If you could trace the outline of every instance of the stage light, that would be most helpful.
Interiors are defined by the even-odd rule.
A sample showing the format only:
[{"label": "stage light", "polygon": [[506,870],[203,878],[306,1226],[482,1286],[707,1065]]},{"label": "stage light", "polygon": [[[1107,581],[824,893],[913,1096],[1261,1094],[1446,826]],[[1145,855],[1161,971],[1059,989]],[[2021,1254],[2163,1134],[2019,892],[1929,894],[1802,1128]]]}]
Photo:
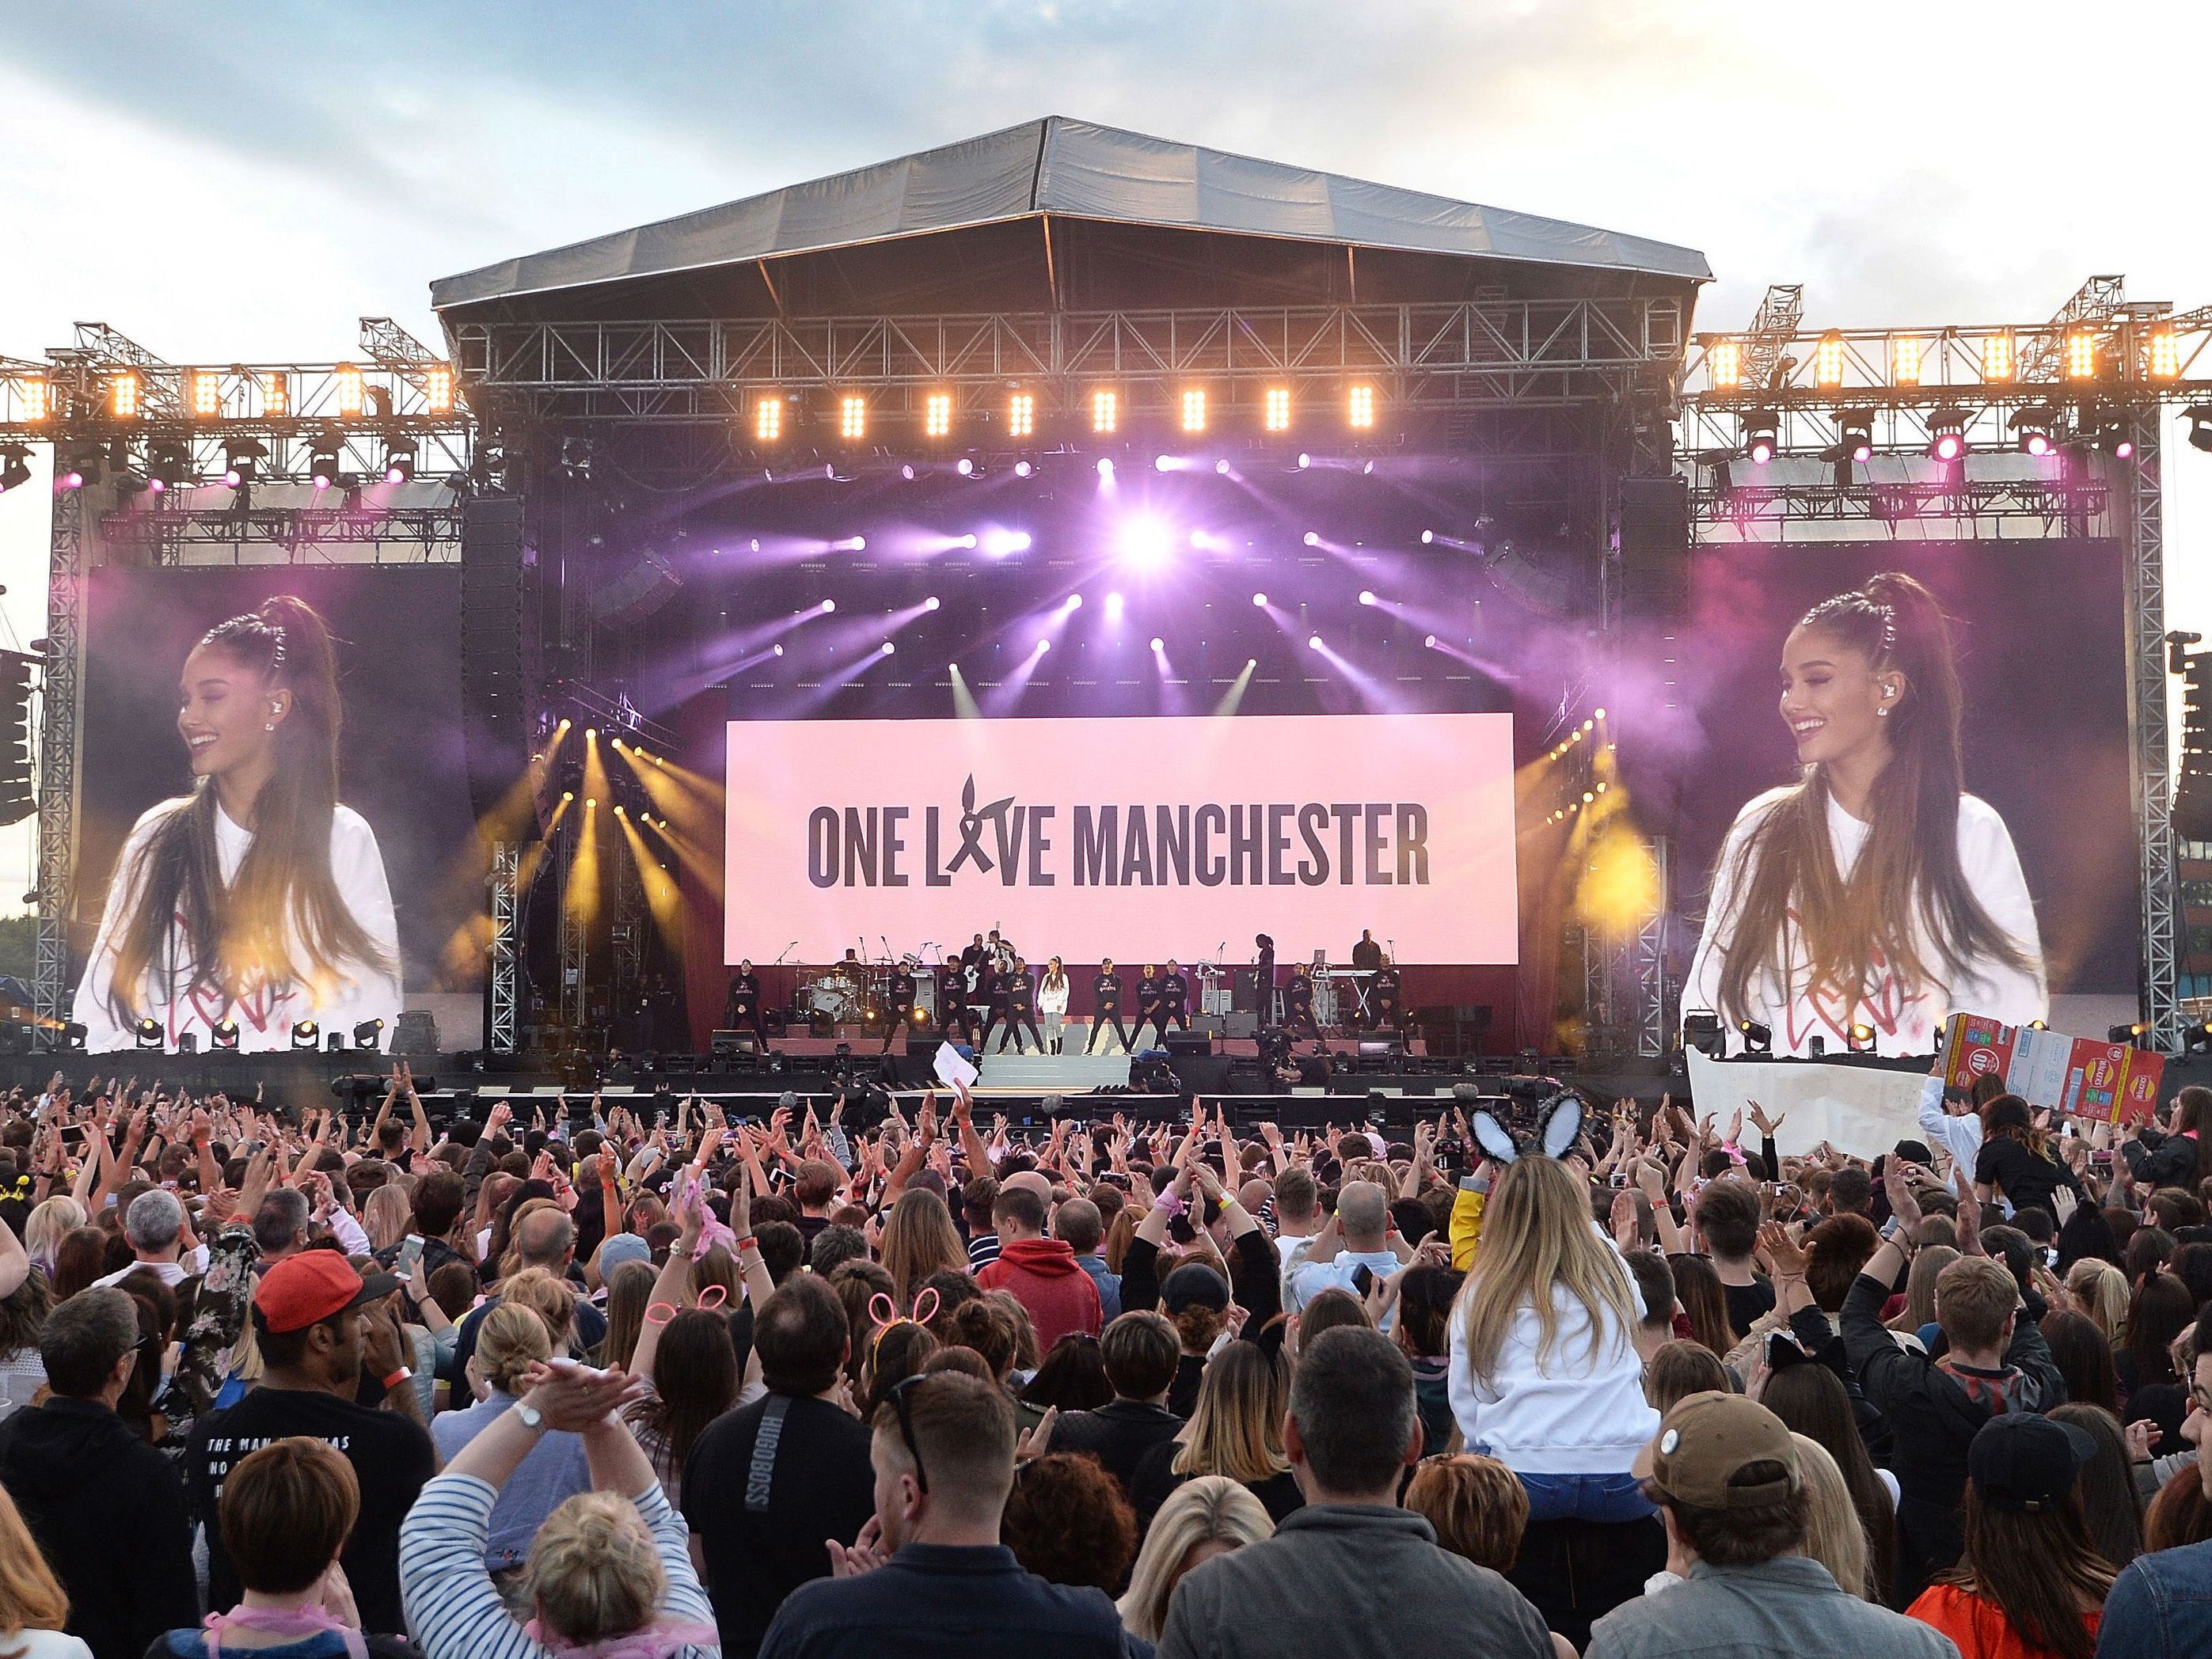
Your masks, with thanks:
[{"label": "stage light", "polygon": [[1318,652],[1324,648],[1324,641],[1319,634],[1311,635],[1307,642],[1310,649]]},{"label": "stage light", "polygon": [[411,438],[402,435],[386,440],[384,474],[386,483],[397,484],[407,482],[414,477],[417,450],[416,441]]},{"label": "stage light", "polygon": [[2094,332],[2087,330],[2075,330],[2069,332],[2065,340],[2064,368],[2065,377],[2069,380],[2084,380],[2093,378],[2097,371],[2097,337]]},{"label": "stage light", "polygon": [[951,431],[952,411],[952,398],[947,393],[932,393],[925,398],[924,434],[929,437],[945,437]]},{"label": "stage light", "polygon": [[596,726],[586,726],[585,735],[587,743],[596,742]]},{"label": "stage light", "polygon": [[1063,613],[1070,614],[1082,608],[1084,602],[1083,595],[1078,592],[1068,595],[1062,606]]},{"label": "stage light", "polygon": [[1319,547],[1322,539],[1318,532],[1314,531],[1308,531],[1302,536],[1303,544],[1310,548]]},{"label": "stage light", "polygon": [[240,1027],[234,1019],[226,1018],[213,1026],[211,1035],[211,1049],[216,1052],[236,1052],[240,1042]]},{"label": "stage light", "polygon": [[259,377],[262,411],[264,417],[280,417],[289,414],[289,376],[283,371],[264,371]]},{"label": "stage light", "polygon": [[306,1019],[294,1023],[290,1034],[291,1047],[295,1051],[313,1051],[318,1045],[319,1029],[316,1021]]},{"label": "stage light", "polygon": [[432,415],[447,415],[453,411],[454,405],[454,380],[453,368],[447,364],[433,364],[425,370],[422,382],[426,409]]},{"label": "stage light", "polygon": [[940,609],[941,600],[936,596],[933,595],[926,599],[923,607],[925,611],[933,612]]},{"label": "stage light", "polygon": [[785,647],[781,643],[777,643],[773,647],[772,654],[775,657],[780,658],[785,655]]},{"label": "stage light", "polygon": [[881,644],[879,654],[886,656],[896,653],[894,641],[885,641]]},{"label": "stage light", "polygon": [[840,437],[848,441],[857,441],[866,435],[867,406],[866,398],[859,395],[847,395],[840,399]]},{"label": "stage light", "polygon": [[2150,337],[2147,355],[2147,368],[2150,378],[2165,380],[2177,377],[2180,371],[2179,341],[2175,331],[2169,327],[2161,327],[2154,331]]},{"label": "stage light", "polygon": [[1255,592],[1252,598],[1252,602],[1255,606],[1264,608],[1267,603],[1267,595],[1263,592]]},{"label": "stage light", "polygon": [[1264,393],[1263,428],[1269,432],[1285,432],[1291,425],[1291,394],[1288,387],[1268,387]]},{"label": "stage light", "polygon": [[110,411],[116,419],[136,419],[141,413],[142,382],[135,373],[125,372],[116,375],[110,383]]},{"label": "stage light", "polygon": [[1832,330],[1820,337],[1814,349],[1814,380],[1817,386],[1832,388],[1841,386],[1844,378],[1844,349],[1843,339],[1838,332]]},{"label": "stage light", "polygon": [[382,1044],[381,1034],[384,1028],[384,1021],[380,1018],[362,1021],[355,1025],[352,1031],[352,1043],[355,1049],[380,1050]]},{"label": "stage light", "polygon": [[226,442],[223,447],[226,463],[224,483],[234,489],[252,482],[257,476],[258,464],[268,459],[268,452],[263,445],[253,440],[240,439]]},{"label": "stage light", "polygon": [[572,723],[570,718],[563,717],[558,723],[556,732],[564,732],[571,728]]},{"label": "stage light", "polygon": [[972,476],[975,471],[975,465],[972,458],[963,456],[959,459],[957,464],[956,470],[958,475],[964,477]]},{"label": "stage light", "polygon": [[1297,467],[1300,470],[1309,470],[1312,465],[1312,458],[1310,453],[1302,453],[1297,458]]},{"label": "stage light", "polygon": [[160,1021],[148,1016],[137,1021],[133,1029],[135,1046],[138,1051],[159,1051],[163,1046],[163,1029]]},{"label": "stage light", "polygon": [[191,375],[191,411],[196,419],[215,418],[222,410],[221,381],[218,374],[210,370],[194,370]]},{"label": "stage light", "polygon": [[2191,447],[2202,452],[2212,453],[2212,404],[2197,404],[2183,410],[2184,416],[2192,423],[2187,440]]},{"label": "stage light", "polygon": [[1437,645],[1437,636],[1432,633],[1425,636],[1424,644],[1426,648],[1434,649]]},{"label": "stage light", "polygon": [[2008,426],[2014,431],[2019,448],[2027,454],[2039,457],[2049,454],[2053,447],[2051,432],[2054,412],[2046,407],[2029,407],[2017,410],[2009,418]]},{"label": "stage light", "polygon": [[1604,720],[1607,717],[1607,709],[1601,706],[1594,709],[1594,720]]},{"label": "stage light", "polygon": [[1110,458],[1102,458],[1097,461],[1096,469],[1098,475],[1102,480],[1110,481],[1114,477],[1115,470],[1115,464]]},{"label": "stage light", "polygon": [[2015,357],[2013,337],[2008,331],[1999,331],[1984,340],[1983,350],[1983,378],[1988,381],[2004,381],[2012,379],[2015,370]]},{"label": "stage light", "polygon": [[832,599],[824,599],[819,605],[818,609],[822,613],[826,614],[833,613],[836,608],[836,601]]},{"label": "stage light", "polygon": [[1052,641],[1048,637],[1040,637],[1036,643],[1035,653],[1040,656],[1048,652],[1052,647]]},{"label": "stage light", "polygon": [[[1112,434],[1117,429],[1118,416],[1118,393],[1109,390],[1093,391],[1091,404],[1091,424],[1093,434]],[[1111,472],[1110,462],[1101,460],[1100,466],[1102,472]]]},{"label": "stage light", "polygon": [[562,803],[569,803],[574,801],[574,791],[564,791],[561,797]]},{"label": "stage light", "polygon": [[1352,429],[1370,429],[1375,425],[1375,393],[1372,385],[1360,384],[1350,388],[1347,397],[1347,423]]},{"label": "stage light", "polygon": [[1231,464],[1225,458],[1216,460],[1213,469],[1218,476],[1228,476],[1231,471]]},{"label": "stage light", "polygon": [[[764,396],[757,399],[754,410],[754,437],[757,443],[769,444],[780,441],[782,434],[784,410],[783,400],[780,396]],[[905,475],[910,478],[913,473],[908,467]]]},{"label": "stage light", "polygon": [[1897,386],[1916,386],[1920,383],[1922,357],[1921,344],[1917,337],[1893,337],[1890,343],[1891,356],[1891,380]]},{"label": "stage light", "polygon": [[1013,471],[1017,477],[1026,478],[1031,476],[1034,470],[1032,463],[1026,459],[1016,461]]},{"label": "stage light", "polygon": [[1864,462],[1870,459],[1873,451],[1871,416],[1863,411],[1849,411],[1838,414],[1838,443],[1823,457],[1832,461]]},{"label": "stage light", "polygon": [[1155,456],[1154,467],[1156,471],[1164,473],[1179,468],[1180,463],[1177,458],[1164,453]]},{"label": "stage light", "polygon": [[1032,436],[1035,429],[1035,398],[1033,394],[1020,392],[1009,397],[1006,428],[1008,436],[1020,438]]},{"label": "stage light", "polygon": [[1370,590],[1362,590],[1358,596],[1358,602],[1364,606],[1372,606],[1377,603],[1376,595]]},{"label": "stage light", "polygon": [[910,463],[902,465],[900,471],[902,480],[911,482],[916,477],[916,468]]},{"label": "stage light", "polygon": [[1164,652],[1164,640],[1158,636],[1155,636],[1149,641],[1149,647],[1152,651],[1157,653]]},{"label": "stage light", "polygon": [[972,532],[954,539],[951,546],[965,550],[974,550],[979,546],[979,538]]},{"label": "stage light", "polygon": [[1771,1055],[1772,1048],[1772,1033],[1770,1026],[1763,1023],[1747,1019],[1739,1023],[1739,1030],[1745,1040],[1746,1053],[1750,1055],[1763,1056]]},{"label": "stage light", "polygon": [[362,413],[365,392],[362,373],[356,366],[343,363],[335,369],[333,378],[334,401],[337,412],[341,418],[357,417]]},{"label": "stage light", "polygon": [[49,384],[44,378],[33,376],[17,381],[23,418],[27,422],[43,422],[47,416],[51,405]]},{"label": "stage light", "polygon": [[1180,401],[1180,429],[1186,434],[1202,434],[1207,428],[1207,393],[1201,388],[1188,388],[1182,392]]},{"label": "stage light", "polygon": [[1752,410],[1742,416],[1743,446],[1742,452],[1754,465],[1765,465],[1773,459],[1778,448],[1778,418],[1773,410]]},{"label": "stage light", "polygon": [[343,441],[334,434],[325,433],[318,435],[312,441],[309,471],[313,487],[319,490],[331,488],[337,482]]},{"label": "stage light", "polygon": [[1740,387],[1742,384],[1743,365],[1741,343],[1732,340],[1717,340],[1710,343],[1706,356],[1706,366],[1709,380],[1716,390],[1728,390]]},{"label": "stage light", "polygon": [[1875,1041],[1875,1034],[1872,1025],[1863,1022],[1855,1022],[1849,1026],[1847,1032],[1847,1045],[1850,1052],[1858,1053],[1870,1050]]},{"label": "stage light", "polygon": [[1137,518],[1125,526],[1120,538],[1121,555],[1129,562],[1143,568],[1154,568],[1164,563],[1170,556],[1171,544],[1168,531],[1157,520],[1148,518]]},{"label": "stage light", "polygon": [[1929,415],[1929,425],[1931,435],[1927,452],[1931,458],[1948,463],[1960,459],[1965,453],[1964,416],[1958,410],[1936,410]]},{"label": "stage light", "polygon": [[585,805],[587,810],[595,810],[598,804],[596,797],[587,796],[585,801]]},{"label": "stage light", "polygon": [[15,443],[0,447],[0,492],[17,488],[29,481],[32,476],[27,459],[31,452],[26,446]]},{"label": "stage light", "polygon": [[1112,592],[1107,595],[1104,604],[1105,617],[1109,623],[1119,623],[1122,619],[1125,609],[1124,597],[1118,592]]},{"label": "stage light", "polygon": [[1436,532],[1432,530],[1425,529],[1421,532],[1419,539],[1422,544],[1426,545],[1432,544],[1436,538]]},{"label": "stage light", "polygon": [[2108,1042],[2114,1043],[2132,1043],[2148,1032],[2149,1027],[2145,1024],[2138,1022],[2126,1024],[2117,1024],[2108,1028]]}]

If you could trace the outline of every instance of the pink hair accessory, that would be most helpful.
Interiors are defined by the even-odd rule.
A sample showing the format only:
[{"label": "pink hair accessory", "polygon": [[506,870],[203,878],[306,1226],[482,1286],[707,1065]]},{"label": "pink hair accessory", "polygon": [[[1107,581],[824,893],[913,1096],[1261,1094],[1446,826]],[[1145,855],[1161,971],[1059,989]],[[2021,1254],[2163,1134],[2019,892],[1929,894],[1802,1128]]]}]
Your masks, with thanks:
[{"label": "pink hair accessory", "polygon": [[550,1652],[569,1659],[665,1659],[684,1648],[719,1649],[720,1635],[714,1626],[657,1622],[636,1632],[587,1644],[572,1643],[546,1632],[534,1618],[524,1626],[524,1633]]}]

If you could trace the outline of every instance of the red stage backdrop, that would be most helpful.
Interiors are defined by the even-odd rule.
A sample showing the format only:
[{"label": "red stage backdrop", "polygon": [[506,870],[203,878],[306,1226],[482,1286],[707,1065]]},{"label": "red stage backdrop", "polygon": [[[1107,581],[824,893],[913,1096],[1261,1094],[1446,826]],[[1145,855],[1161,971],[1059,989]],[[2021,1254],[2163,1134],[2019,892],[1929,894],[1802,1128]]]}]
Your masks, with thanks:
[{"label": "red stage backdrop", "polygon": [[1511,716],[1501,714],[838,721],[832,743],[819,721],[729,723],[725,960],[768,959],[794,938],[798,961],[832,961],[860,943],[914,951],[930,940],[954,951],[975,932],[995,926],[1038,958],[1200,959],[1270,933],[1286,961],[1342,948],[1367,927],[1404,963],[1511,964],[1518,960]]}]

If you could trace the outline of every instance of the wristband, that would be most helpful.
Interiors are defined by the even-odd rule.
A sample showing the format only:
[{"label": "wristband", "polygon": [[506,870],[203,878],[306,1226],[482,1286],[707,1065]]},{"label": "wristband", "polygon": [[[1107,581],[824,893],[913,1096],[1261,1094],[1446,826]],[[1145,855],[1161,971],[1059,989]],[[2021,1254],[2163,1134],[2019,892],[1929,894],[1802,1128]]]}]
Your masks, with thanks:
[{"label": "wristband", "polygon": [[403,1364],[382,1380],[382,1387],[388,1391],[412,1379],[414,1375],[411,1369]]}]

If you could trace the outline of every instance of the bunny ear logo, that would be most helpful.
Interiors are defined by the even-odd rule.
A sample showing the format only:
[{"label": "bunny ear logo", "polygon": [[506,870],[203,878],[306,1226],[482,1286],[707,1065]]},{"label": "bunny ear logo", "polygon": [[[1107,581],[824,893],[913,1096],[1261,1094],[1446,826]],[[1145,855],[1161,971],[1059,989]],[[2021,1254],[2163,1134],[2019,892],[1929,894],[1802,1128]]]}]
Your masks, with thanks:
[{"label": "bunny ear logo", "polygon": [[972,860],[979,873],[988,873],[995,866],[985,848],[983,837],[986,826],[998,824],[1004,842],[1006,815],[1014,805],[1015,797],[1009,795],[978,810],[975,781],[971,773],[965,781],[961,794],[962,809],[959,822],[962,845],[946,866],[946,874],[956,872]]}]

